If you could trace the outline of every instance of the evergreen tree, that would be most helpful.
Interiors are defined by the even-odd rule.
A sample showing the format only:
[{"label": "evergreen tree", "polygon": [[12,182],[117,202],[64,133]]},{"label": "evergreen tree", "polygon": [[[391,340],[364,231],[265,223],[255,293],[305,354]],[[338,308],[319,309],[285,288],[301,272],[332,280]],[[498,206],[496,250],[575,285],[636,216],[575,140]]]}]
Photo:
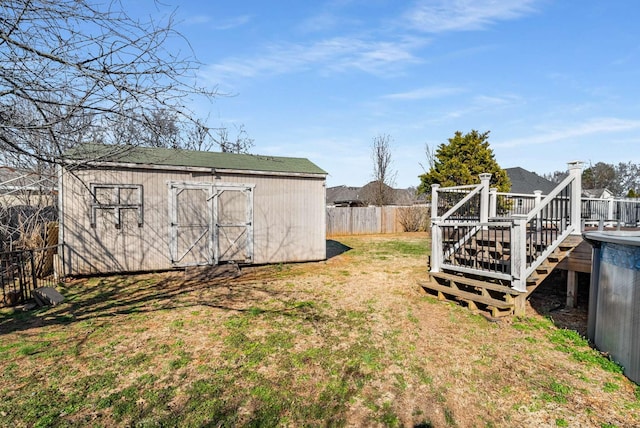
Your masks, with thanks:
[{"label": "evergreen tree", "polygon": [[500,167],[496,161],[488,140],[489,131],[483,133],[473,130],[466,135],[457,130],[453,138],[448,139],[448,143],[439,145],[435,153],[432,165],[429,171],[419,177],[421,182],[418,188],[419,193],[430,193],[432,184],[438,183],[443,187],[474,184],[479,184],[479,173],[492,173],[491,186],[502,192],[510,191],[511,184],[505,170]]}]

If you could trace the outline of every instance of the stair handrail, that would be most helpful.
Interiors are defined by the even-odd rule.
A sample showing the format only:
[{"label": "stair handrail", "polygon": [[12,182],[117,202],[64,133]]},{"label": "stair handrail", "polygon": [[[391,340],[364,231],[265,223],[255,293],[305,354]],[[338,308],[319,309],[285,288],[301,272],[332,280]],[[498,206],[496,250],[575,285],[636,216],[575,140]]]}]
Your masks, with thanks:
[{"label": "stair handrail", "polygon": [[[555,189],[542,199],[540,203],[527,214],[513,216],[511,272],[513,276],[512,286],[516,291],[526,292],[526,280],[562,242],[568,235],[581,233],[581,183],[582,161],[569,162],[569,174]],[[550,205],[562,192],[566,191],[569,186],[571,186],[569,195],[569,222],[556,237],[544,250],[541,254],[529,263],[527,263],[527,237],[527,226],[532,220],[537,219],[537,227],[545,220],[540,217],[542,211]],[[540,232],[538,227],[534,233]]]},{"label": "stair handrail", "polygon": [[[539,215],[541,210],[547,206],[556,197],[569,185],[575,181],[575,177],[570,175],[565,178],[554,190],[547,195],[541,200],[540,204],[536,205],[526,216],[527,221],[530,221],[534,218]],[[571,227],[575,226],[574,224],[570,224]]]}]

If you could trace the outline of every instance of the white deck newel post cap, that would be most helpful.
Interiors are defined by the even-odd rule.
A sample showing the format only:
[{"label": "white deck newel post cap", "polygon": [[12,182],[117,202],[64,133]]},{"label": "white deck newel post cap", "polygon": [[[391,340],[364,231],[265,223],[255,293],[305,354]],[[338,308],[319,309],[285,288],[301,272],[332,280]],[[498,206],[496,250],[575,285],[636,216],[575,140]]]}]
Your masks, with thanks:
[{"label": "white deck newel post cap", "polygon": [[438,199],[438,189],[440,188],[440,184],[439,183],[435,183],[431,185],[431,215],[432,221],[438,217],[437,213]]},{"label": "white deck newel post cap", "polygon": [[568,168],[571,172],[571,170],[575,170],[577,169],[582,170],[584,163],[583,161],[575,160],[577,161],[572,161],[568,162]]},{"label": "white deck newel post cap", "polygon": [[492,176],[492,174],[490,173],[482,173],[478,175],[480,176],[479,177],[481,181],[481,182],[486,180],[490,180]]},{"label": "white deck newel post cap", "polygon": [[481,192],[480,209],[480,223],[486,223],[490,215],[490,210],[489,189],[490,181],[492,174],[488,173],[483,173],[478,175],[481,181],[482,188]]}]

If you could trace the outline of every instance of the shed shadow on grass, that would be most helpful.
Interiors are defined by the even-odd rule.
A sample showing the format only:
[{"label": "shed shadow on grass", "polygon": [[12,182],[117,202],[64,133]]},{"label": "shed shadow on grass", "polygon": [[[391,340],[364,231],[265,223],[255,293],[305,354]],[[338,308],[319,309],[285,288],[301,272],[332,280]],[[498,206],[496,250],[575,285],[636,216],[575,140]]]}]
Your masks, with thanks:
[{"label": "shed shadow on grass", "polygon": [[337,256],[342,254],[352,249],[352,248],[345,245],[339,242],[334,240],[328,239],[326,242],[326,259],[330,259]]},{"label": "shed shadow on grass", "polygon": [[[29,311],[14,310],[0,312],[0,337],[5,334],[53,325],[63,325],[83,321],[99,322],[109,324],[119,319],[118,315],[138,315],[188,307],[207,307],[233,313],[251,312],[257,309],[264,312],[293,314],[307,310],[292,303],[288,290],[282,290],[269,286],[269,280],[282,274],[280,266],[263,266],[261,267],[248,267],[239,275],[227,269],[209,269],[195,270],[189,273],[177,271],[154,274],[144,274],[118,275],[78,279],[78,283],[67,290],[65,303],[55,306],[47,306]],[[265,302],[279,301],[281,305],[271,308],[265,307]]]}]

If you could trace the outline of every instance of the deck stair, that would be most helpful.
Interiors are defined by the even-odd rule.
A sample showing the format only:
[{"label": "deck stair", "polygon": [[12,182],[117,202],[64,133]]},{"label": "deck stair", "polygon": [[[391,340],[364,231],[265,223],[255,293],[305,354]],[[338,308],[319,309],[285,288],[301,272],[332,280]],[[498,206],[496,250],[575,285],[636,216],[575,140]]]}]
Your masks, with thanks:
[{"label": "deck stair", "polygon": [[[524,309],[525,301],[534,291],[553,271],[556,267],[582,240],[580,236],[570,235],[550,254],[546,258],[526,280],[526,292],[521,292],[514,290],[508,280],[491,278],[482,276],[480,270],[478,275],[468,273],[448,272],[445,267],[441,272],[430,272],[429,281],[420,283],[425,290],[437,293],[438,300],[455,300],[465,303],[471,310],[479,309],[488,310],[494,318],[511,315],[517,312],[517,308]],[[497,243],[485,234],[479,234],[474,243],[469,247],[474,249],[472,254],[455,254],[458,263],[463,263],[471,268],[485,268],[489,266],[494,267],[503,264],[507,267],[510,256],[510,248],[507,242]]]}]

